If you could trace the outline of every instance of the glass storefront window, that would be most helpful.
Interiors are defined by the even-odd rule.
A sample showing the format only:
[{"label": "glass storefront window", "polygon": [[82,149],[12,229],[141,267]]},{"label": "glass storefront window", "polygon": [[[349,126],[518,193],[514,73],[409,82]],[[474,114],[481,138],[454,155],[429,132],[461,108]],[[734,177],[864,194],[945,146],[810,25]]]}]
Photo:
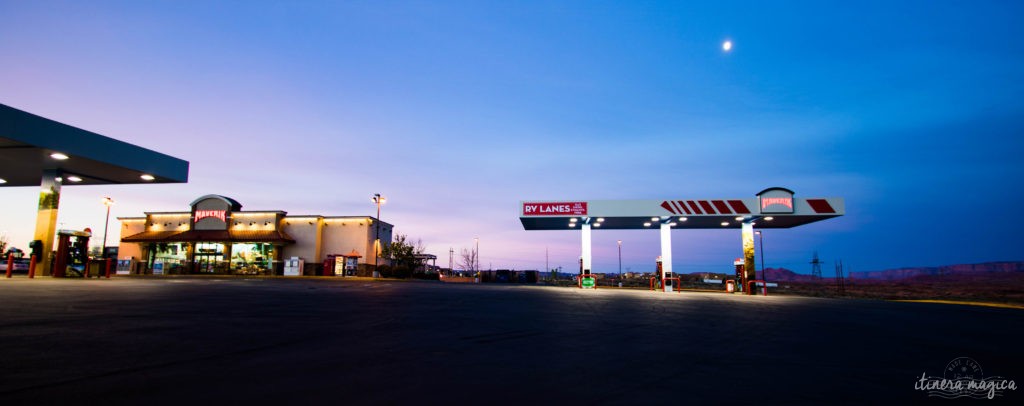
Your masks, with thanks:
[{"label": "glass storefront window", "polygon": [[176,274],[187,273],[185,270],[188,259],[187,257],[188,251],[187,243],[157,243],[154,248],[154,264],[162,262],[163,272],[167,274]]},{"label": "glass storefront window", "polygon": [[231,268],[235,273],[246,274],[260,274],[265,273],[272,268],[273,249],[273,245],[268,243],[237,243],[232,245],[231,250],[232,255],[231,260]]}]

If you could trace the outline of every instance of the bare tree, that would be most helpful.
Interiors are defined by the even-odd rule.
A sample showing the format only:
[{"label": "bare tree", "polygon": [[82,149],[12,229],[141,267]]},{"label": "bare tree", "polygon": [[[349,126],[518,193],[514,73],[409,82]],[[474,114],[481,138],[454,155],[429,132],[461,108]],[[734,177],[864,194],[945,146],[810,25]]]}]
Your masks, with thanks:
[{"label": "bare tree", "polygon": [[[8,242],[8,237],[4,234],[0,234],[0,254],[6,253]],[[4,261],[7,258],[3,258]]]},{"label": "bare tree", "polygon": [[461,253],[460,258],[457,265],[463,269],[470,272],[477,272],[477,253],[475,249],[474,250],[462,249]]}]

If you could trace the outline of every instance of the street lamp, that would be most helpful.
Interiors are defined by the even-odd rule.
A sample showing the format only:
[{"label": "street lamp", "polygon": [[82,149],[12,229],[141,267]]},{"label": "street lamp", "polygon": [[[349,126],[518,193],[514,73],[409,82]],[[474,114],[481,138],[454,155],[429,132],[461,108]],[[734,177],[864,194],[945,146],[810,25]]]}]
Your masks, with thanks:
[{"label": "street lamp", "polygon": [[762,276],[762,280],[764,284],[764,289],[767,290],[767,274],[766,269],[764,263],[764,255],[763,236],[762,231],[758,230],[754,232],[759,236],[760,249],[761,262]]},{"label": "street lamp", "polygon": [[618,250],[619,270],[619,278],[621,284],[622,276],[622,263],[621,254],[622,240],[617,240]]},{"label": "street lamp", "polygon": [[380,235],[380,215],[381,205],[386,202],[386,198],[379,193],[375,193],[371,199],[371,201],[375,203],[377,208],[376,226],[375,239],[375,265],[374,272],[378,272],[379,262],[379,257],[381,250]]},{"label": "street lamp", "polygon": [[475,268],[475,269],[479,274],[480,270],[480,266],[479,247],[479,237],[474,237],[475,245],[475,260],[476,264],[474,264]]},{"label": "street lamp", "polygon": [[105,253],[109,223],[110,209],[114,203],[114,201],[111,197],[107,196],[103,198],[102,202],[106,207],[106,217],[103,238],[101,249],[101,258]]}]

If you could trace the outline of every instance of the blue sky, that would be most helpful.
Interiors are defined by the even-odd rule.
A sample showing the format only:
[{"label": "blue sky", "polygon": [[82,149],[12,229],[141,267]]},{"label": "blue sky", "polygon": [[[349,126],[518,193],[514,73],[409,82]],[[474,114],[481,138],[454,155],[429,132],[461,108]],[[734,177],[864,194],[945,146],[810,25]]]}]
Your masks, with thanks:
[{"label": "blue sky", "polygon": [[[380,191],[389,198],[382,217],[402,233],[419,239],[447,265],[447,250],[469,248],[479,235],[483,266],[543,269],[546,249],[552,266],[572,268],[579,253],[578,232],[524,232],[517,218],[517,202],[532,199],[635,199],[749,197],[768,186],[785,186],[804,197],[839,196],[846,198],[846,217],[789,230],[770,230],[765,233],[766,264],[806,272],[815,249],[825,261],[843,260],[858,270],[1020,259],[1024,237],[1005,221],[1024,198],[1020,152],[1024,144],[1024,52],[1021,2],[485,2],[96,2],[0,1],[0,103],[186,159],[192,164],[189,184],[67,187],[62,197],[60,222],[67,228],[103,229],[102,195],[116,198],[113,216],[138,216],[144,211],[184,210],[193,198],[212,192],[234,197],[248,210],[279,209],[293,214],[374,215],[369,196]],[[727,271],[740,252],[738,231],[674,231],[674,260],[676,271]],[[657,232],[594,232],[595,272],[617,271],[615,240],[623,239],[623,267],[645,272],[659,253]],[[37,188],[1,188],[1,231],[20,247],[32,236]],[[720,50],[725,39],[735,42],[731,53]]]}]

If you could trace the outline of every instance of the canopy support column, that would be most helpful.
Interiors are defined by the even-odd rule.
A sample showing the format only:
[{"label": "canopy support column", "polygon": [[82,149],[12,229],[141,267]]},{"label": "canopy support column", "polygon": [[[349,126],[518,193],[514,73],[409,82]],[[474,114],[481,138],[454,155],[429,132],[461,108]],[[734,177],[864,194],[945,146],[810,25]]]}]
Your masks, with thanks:
[{"label": "canopy support column", "polygon": [[62,181],[59,171],[55,169],[45,169],[43,173],[37,213],[37,220],[33,239],[43,242],[40,252],[35,253],[39,255],[37,262],[41,275],[51,275],[50,253],[54,250],[54,238],[56,230],[59,203]]},{"label": "canopy support column", "polygon": [[744,264],[744,273],[742,281],[743,288],[746,294],[753,294],[754,289],[748,286],[746,282],[756,280],[755,253],[753,223],[752,221],[744,221],[742,224],[741,233]]},{"label": "canopy support column", "polygon": [[667,273],[671,278],[672,274],[672,261],[671,226],[666,222],[661,222],[660,227],[661,255],[662,263],[662,272],[660,276],[663,281]]},{"label": "canopy support column", "polygon": [[581,253],[582,267],[585,273],[593,269],[591,268],[592,258],[591,226],[592,225],[587,222],[582,223],[582,239],[581,243],[582,247]]}]

